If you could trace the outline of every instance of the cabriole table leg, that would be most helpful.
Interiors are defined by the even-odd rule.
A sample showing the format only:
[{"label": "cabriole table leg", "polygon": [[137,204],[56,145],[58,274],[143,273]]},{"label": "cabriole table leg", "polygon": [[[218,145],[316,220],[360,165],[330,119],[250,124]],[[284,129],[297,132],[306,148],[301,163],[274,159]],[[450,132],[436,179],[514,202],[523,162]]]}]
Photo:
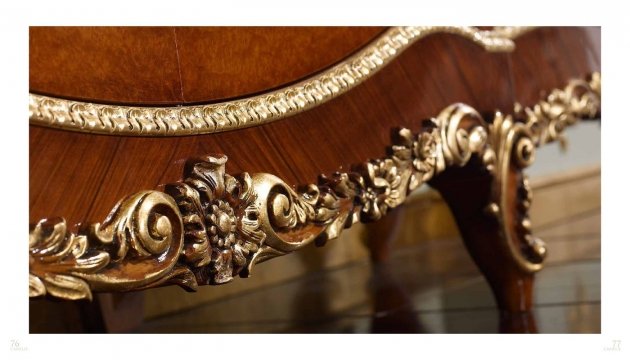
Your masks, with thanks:
[{"label": "cabriole table leg", "polygon": [[[498,200],[500,204],[503,200],[505,217],[497,217],[498,207],[493,198],[495,179],[478,161],[472,161],[464,168],[450,168],[433,181],[432,185],[439,190],[452,211],[468,251],[492,288],[500,314],[500,332],[532,333],[537,331],[535,320],[531,312],[534,277],[534,272],[539,269],[545,254],[544,243],[531,235],[527,210],[531,201],[531,192],[521,171],[513,167],[508,172],[506,197]],[[521,252],[518,258],[513,255],[514,248]]]}]

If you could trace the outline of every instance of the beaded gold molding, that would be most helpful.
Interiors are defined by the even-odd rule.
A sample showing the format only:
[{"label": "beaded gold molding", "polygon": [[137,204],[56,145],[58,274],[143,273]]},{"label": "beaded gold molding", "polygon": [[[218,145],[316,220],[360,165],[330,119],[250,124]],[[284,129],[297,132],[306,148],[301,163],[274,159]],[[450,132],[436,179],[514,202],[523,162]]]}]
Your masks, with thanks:
[{"label": "beaded gold molding", "polygon": [[82,132],[117,135],[144,136],[177,136],[214,133],[259,125],[287,117],[321,104],[353,88],[382,68],[412,44],[425,36],[435,33],[447,33],[459,35],[474,42],[489,51],[510,51],[515,47],[512,39],[530,29],[526,27],[512,27],[496,28],[492,31],[480,30],[472,27],[427,26],[423,27],[396,27],[390,29],[355,55],[320,74],[294,85],[260,95],[227,102],[196,106],[158,107],[140,107],[108,105],[74,101],[33,94],[29,94],[29,116],[30,124]]},{"label": "beaded gold molding", "polygon": [[[526,180],[519,186],[519,207],[515,225],[506,201],[509,189],[507,177],[511,167],[522,169],[534,161],[534,148],[559,138],[564,128],[582,118],[597,117],[600,107],[600,76],[595,72],[588,81],[574,80],[563,90],[555,90],[544,100],[529,109],[517,105],[515,115],[496,114],[493,122],[486,122],[473,108],[459,103],[447,107],[435,118],[422,121],[421,133],[415,134],[404,128],[395,133],[387,157],[354,166],[350,172],[321,176],[317,185],[311,184],[295,191],[275,175],[263,173],[234,176],[225,173],[226,156],[216,155],[188,160],[185,165],[183,181],[167,185],[164,191],[141,191],[120,201],[103,223],[91,224],[75,233],[69,232],[64,218],[43,219],[31,229],[29,237],[29,297],[48,296],[66,299],[91,299],[93,291],[128,291],[176,283],[193,292],[200,285],[226,283],[236,276],[248,277],[254,264],[295,251],[313,242],[320,245],[339,236],[341,231],[359,221],[377,221],[391,209],[402,204],[410,192],[441,173],[448,167],[465,166],[473,156],[481,159],[485,169],[494,176],[493,193],[487,209],[503,225],[504,247],[496,250],[508,254],[526,273],[540,270],[546,252],[544,243],[531,235],[527,211],[531,202],[531,191]],[[516,227],[516,239],[512,239],[508,223]]]}]

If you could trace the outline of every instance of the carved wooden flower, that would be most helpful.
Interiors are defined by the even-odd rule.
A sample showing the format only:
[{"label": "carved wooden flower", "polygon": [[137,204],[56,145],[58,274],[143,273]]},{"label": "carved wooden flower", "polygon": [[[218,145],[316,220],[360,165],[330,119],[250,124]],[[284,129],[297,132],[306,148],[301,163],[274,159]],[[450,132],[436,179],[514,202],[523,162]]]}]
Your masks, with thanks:
[{"label": "carved wooden flower", "polygon": [[362,216],[366,217],[370,220],[380,219],[387,211],[387,209],[392,207],[406,194],[401,194],[401,186],[402,180],[399,168],[393,160],[389,158],[382,160],[374,161],[367,163],[363,171],[367,186],[362,197],[361,201],[364,205],[362,211]]},{"label": "carved wooden flower", "polygon": [[207,232],[213,246],[220,248],[228,248],[235,243],[235,235],[237,228],[236,224],[237,220],[233,210],[228,203],[222,200],[215,200],[210,207],[206,216]]},{"label": "carved wooden flower", "polygon": [[430,172],[434,169],[437,156],[437,130],[434,130],[430,132],[423,132],[419,134],[417,140],[413,144],[413,153],[414,157],[413,164],[416,170],[425,173]]},{"label": "carved wooden flower", "polygon": [[243,274],[249,260],[258,249],[265,236],[260,227],[259,211],[254,203],[256,196],[253,190],[251,178],[246,172],[237,178],[225,173],[226,156],[208,157],[190,160],[186,164],[184,172],[185,176],[184,182],[167,186],[166,191],[174,197],[184,217],[185,235],[184,258],[198,270],[197,278],[203,282],[222,283],[229,282],[236,274]]},{"label": "carved wooden flower", "polygon": [[439,134],[436,121],[432,119],[422,121],[422,131],[416,136],[408,129],[400,129],[395,135],[394,140],[396,145],[392,146],[392,155],[397,164],[400,169],[405,168],[409,165],[407,162],[411,162],[413,168],[422,174],[412,174],[409,185],[410,190],[417,188],[421,183],[431,178],[436,169],[438,154]]}]

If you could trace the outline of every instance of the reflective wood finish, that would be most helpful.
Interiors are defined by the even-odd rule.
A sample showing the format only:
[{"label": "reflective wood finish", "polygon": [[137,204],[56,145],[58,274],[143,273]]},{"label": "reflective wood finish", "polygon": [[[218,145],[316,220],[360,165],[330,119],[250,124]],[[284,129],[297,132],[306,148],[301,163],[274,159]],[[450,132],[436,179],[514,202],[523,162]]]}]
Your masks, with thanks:
[{"label": "reflective wood finish", "polygon": [[[176,288],[161,288],[123,295],[144,294],[146,307],[144,324],[133,328],[97,328],[91,331],[118,331],[174,333],[236,333],[282,332],[333,333],[358,332],[497,333],[498,315],[495,310],[491,289],[484,280],[454,231],[451,217],[441,210],[442,202],[422,200],[409,203],[402,215],[401,232],[388,234],[391,252],[386,265],[374,270],[365,254],[345,263],[330,265],[330,257],[354,249],[355,254],[361,250],[357,233],[349,234],[323,248],[314,248],[261,265],[259,275],[300,268],[300,274],[260,286],[260,276],[250,281],[235,282],[228,286],[206,288],[205,295],[220,295],[177,311],[175,305],[202,294],[187,294]],[[599,177],[580,176],[571,182],[534,189],[537,196],[532,215],[535,220],[534,232],[547,241],[550,254],[544,270],[538,274],[534,290],[533,309],[539,333],[600,333],[600,240]],[[96,326],[93,319],[79,313],[77,302],[59,302],[39,300],[31,302],[30,332],[85,332],[88,325]],[[130,302],[115,296],[112,303],[117,315],[122,316],[120,306]],[[429,223],[447,229],[449,233],[425,233]],[[576,190],[590,195],[589,201],[574,203]],[[540,203],[545,199],[553,199],[555,206],[551,218],[548,208]],[[230,288],[248,284],[247,290],[234,295]],[[171,304],[170,308],[157,312],[158,303]],[[97,295],[96,307],[102,302]],[[274,306],[258,306],[269,303]]]},{"label": "reflective wood finish", "polygon": [[[568,56],[564,51],[569,35],[575,45],[574,52],[590,52],[588,43],[596,29],[569,28],[554,28],[550,30],[536,30],[517,40],[517,50],[522,42],[531,41],[522,54],[490,54],[470,42],[453,35],[435,35],[420,41],[381,71],[351,92],[307,112],[260,127],[219,134],[165,139],[123,138],[65,132],[30,126],[30,145],[29,222],[33,223],[52,214],[63,214],[70,224],[103,219],[117,200],[139,189],[154,189],[157,185],[180,180],[184,160],[204,154],[223,153],[230,159],[229,173],[250,172],[265,172],[275,174],[290,184],[312,183],[320,173],[328,174],[355,163],[382,156],[385,147],[389,145],[391,127],[402,126],[418,131],[420,119],[434,116],[445,106],[454,102],[464,102],[485,113],[491,113],[497,109],[510,113],[514,101],[532,105],[534,100],[530,93],[521,99],[514,92],[535,87],[538,101],[541,90],[561,86],[571,77],[580,77],[599,68],[590,55]],[[561,73],[558,77],[531,76],[526,60],[543,62]],[[74,196],[75,189],[82,189],[83,196]],[[545,56],[539,61],[541,51]]]},{"label": "reflective wood finish", "polygon": [[[313,183],[319,174],[329,174],[372,158],[381,158],[390,141],[392,127],[406,127],[418,133],[421,119],[436,116],[445,106],[455,102],[463,102],[477,109],[489,120],[496,109],[511,114],[514,101],[530,106],[540,99],[540,91],[563,86],[571,78],[579,78],[599,69],[599,28],[549,28],[534,31],[517,40],[517,52],[510,54],[492,54],[465,40],[452,35],[434,35],[418,42],[382,70],[350,92],[304,113],[267,125],[219,134],[174,138],[151,138],[117,137],[74,133],[30,126],[30,146],[29,221],[33,223],[54,215],[64,216],[70,225],[102,220],[118,200],[139,190],[150,189],[180,180],[184,161],[201,155],[217,153],[226,154],[230,160],[226,172],[272,173],[292,185]],[[503,331],[536,332],[535,324],[514,317],[531,315],[533,276],[516,269],[509,260],[492,254],[492,245],[500,241],[500,231],[482,210],[489,197],[490,181],[489,176],[478,172],[479,163],[474,161],[461,170],[450,170],[434,182],[451,206],[470,252],[490,283],[501,311]],[[173,59],[166,43],[160,43],[161,36],[150,36],[150,31],[161,32],[167,29],[152,29],[146,34],[156,51],[165,50],[164,67],[148,68],[156,87],[147,95],[139,88],[114,86],[105,82],[79,87],[83,98],[99,98],[114,102],[179,103],[238,96],[290,82],[330,64],[373,37],[380,29],[362,29],[341,45],[344,50],[310,63],[297,73],[287,72],[256,77],[260,82],[235,82],[243,85],[212,88],[194,85],[200,79],[191,74],[202,74],[205,69],[195,69],[186,50],[204,46],[198,43],[189,45]],[[69,89],[77,85],[34,77],[32,72],[31,88],[46,93],[63,92],[53,84]],[[41,34],[31,32],[31,47],[44,51],[36,41],[50,43],[43,28]],[[43,73],[51,73],[36,52],[31,52],[31,67],[41,67]],[[194,29],[182,29],[183,38],[176,41],[183,45],[197,36]],[[116,65],[103,60],[102,67],[79,69],[93,75]],[[521,172],[513,169],[508,177],[515,195]],[[110,39],[134,48],[118,30],[108,30],[115,32]],[[79,40],[88,42],[94,36],[89,29]],[[173,63],[178,70],[179,88],[174,81]],[[184,82],[194,90],[188,97],[184,93]],[[135,74],[135,69],[122,67],[120,73]],[[330,46],[331,39],[324,38],[321,46]],[[225,81],[234,77],[220,75],[216,78]],[[125,53],[124,45],[116,49]],[[308,45],[303,51],[313,51]]]},{"label": "reflective wood finish", "polygon": [[104,103],[166,105],[216,101],[270,90],[299,80],[336,63],[368,43],[386,28],[378,27],[134,27],[31,27],[29,35],[30,46],[29,87],[31,92]]},{"label": "reflective wood finish", "polygon": [[[197,306],[186,311],[150,318],[132,332],[167,333],[454,333],[498,333],[499,316],[495,309],[492,292],[463,247],[461,238],[445,237],[420,240],[410,235],[415,227],[410,220],[405,231],[395,238],[389,262],[374,268],[366,259],[276,284],[252,290],[238,296],[229,296]],[[596,334],[601,332],[601,295],[600,222],[599,209],[595,208],[569,217],[561,217],[543,227],[535,227],[535,232],[547,240],[550,250],[547,266],[537,277],[532,304],[532,311],[539,333],[587,333]],[[314,249],[307,254],[316,259],[324,256],[322,249]],[[419,210],[409,209],[405,218],[411,220],[418,215]],[[269,302],[276,306],[260,308],[259,304]],[[426,216],[431,210],[420,213]]]},{"label": "reflective wood finish", "polygon": [[[500,332],[537,333],[537,327],[532,315],[532,305],[534,274],[525,272],[517,266],[512,258],[500,250],[506,236],[500,224],[487,210],[487,200],[491,195],[493,178],[483,171],[483,166],[473,162],[461,169],[451,169],[431,184],[438,189],[451,209],[467,248],[473,259],[490,284],[500,311]],[[510,217],[517,219],[517,191],[513,191],[508,201]],[[523,175],[520,171],[510,171],[511,188],[516,189],[517,183]],[[516,224],[509,225],[510,236],[520,242],[524,242],[516,229]]]}]

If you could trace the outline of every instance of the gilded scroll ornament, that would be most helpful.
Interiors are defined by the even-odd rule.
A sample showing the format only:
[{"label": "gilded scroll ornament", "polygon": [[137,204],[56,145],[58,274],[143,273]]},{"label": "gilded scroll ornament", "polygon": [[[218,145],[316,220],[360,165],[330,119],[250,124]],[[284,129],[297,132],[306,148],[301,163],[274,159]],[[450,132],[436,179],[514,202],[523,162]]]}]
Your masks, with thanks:
[{"label": "gilded scroll ornament", "polygon": [[433,33],[447,33],[459,35],[481,46],[486,50],[501,52],[510,51],[515,47],[512,39],[531,29],[527,27],[500,27],[494,30],[481,30],[471,27],[435,26],[419,26],[415,27],[395,27],[390,29],[355,55],[319,74],[299,83],[260,95],[227,102],[198,106],[180,106],[163,108],[119,106],[73,101],[34,94],[29,94],[29,118],[31,124],[82,132],[117,135],[146,136],[179,136],[220,132],[259,125],[287,117],[321,104],[353,88],[382,68],[416,41]]},{"label": "gilded scroll ornament", "polygon": [[464,104],[453,104],[442,111],[436,118],[424,120],[418,135],[405,128],[395,130],[387,157],[366,162],[352,167],[350,172],[321,176],[318,182],[295,190],[274,175],[262,173],[232,176],[224,172],[228,157],[216,155],[190,160],[185,164],[183,181],[166,185],[165,192],[143,191],[123,199],[104,221],[69,233],[64,219],[43,220],[31,230],[29,238],[29,293],[31,297],[46,296],[68,299],[92,298],[92,291],[126,291],[170,284],[176,284],[193,291],[200,285],[226,283],[236,276],[249,277],[253,265],[297,250],[313,242],[320,245],[339,236],[342,230],[359,221],[377,221],[391,209],[402,204],[410,192],[450,167],[464,166],[474,157],[480,159],[495,181],[488,209],[504,227],[505,248],[524,271],[532,272],[541,268],[546,252],[543,241],[533,237],[527,212],[531,203],[531,189],[526,178],[521,178],[517,191],[519,216],[514,233],[509,229],[507,183],[512,170],[525,168],[533,161],[535,147],[559,138],[563,128],[582,118],[594,118],[600,111],[600,74],[593,74],[589,81],[573,81],[563,90],[557,90],[532,108],[518,107],[514,116],[497,113],[492,123],[484,120],[476,110]]},{"label": "gilded scroll ornament", "polygon": [[567,126],[575,124],[579,119],[597,117],[600,111],[601,78],[599,73],[593,73],[588,80],[573,80],[563,89],[553,90],[546,98],[532,107],[525,108],[516,103],[514,116],[506,115],[497,112],[490,129],[491,136],[489,142],[497,156],[497,171],[494,177],[495,184],[493,194],[493,199],[488,209],[497,216],[504,229],[505,243],[517,264],[523,271],[532,272],[540,270],[547,251],[543,241],[533,236],[531,232],[531,222],[528,216],[528,212],[532,199],[531,190],[527,177],[518,180],[518,218],[516,224],[517,240],[510,236],[508,208],[509,175],[512,167],[520,170],[532,164],[535,158],[535,147],[557,140],[563,140],[562,133]]},{"label": "gilded scroll ornament", "polygon": [[182,235],[182,219],[174,200],[166,194],[155,191],[144,191],[127,197],[117,204],[103,224],[95,223],[76,234],[68,232],[65,220],[60,217],[41,221],[31,230],[29,237],[29,293],[30,297],[45,295],[68,299],[91,299],[93,290],[100,291],[124,291],[140,288],[168,275],[176,264],[183,246]]}]

